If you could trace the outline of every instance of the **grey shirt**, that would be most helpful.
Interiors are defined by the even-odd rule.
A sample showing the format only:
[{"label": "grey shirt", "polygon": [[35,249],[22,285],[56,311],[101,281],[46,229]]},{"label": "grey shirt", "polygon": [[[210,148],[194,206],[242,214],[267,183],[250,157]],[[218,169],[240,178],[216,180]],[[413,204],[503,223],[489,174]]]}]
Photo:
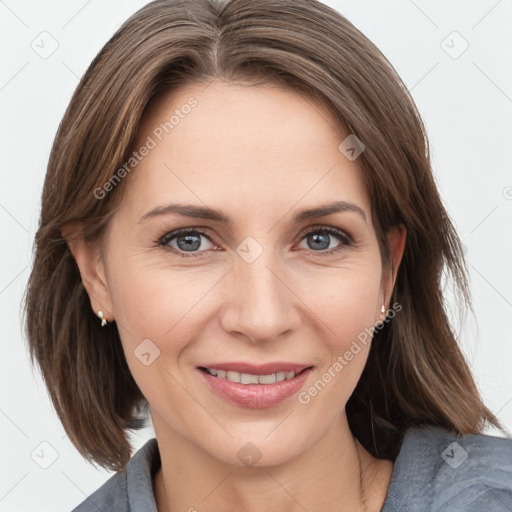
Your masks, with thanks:
[{"label": "grey shirt", "polygon": [[[457,436],[440,427],[434,426],[410,427],[404,435],[400,450],[396,459],[386,499],[380,512],[512,512],[512,440],[483,434]],[[153,489],[153,477],[160,467],[161,462],[157,441],[154,437],[148,441],[133,456],[124,471],[116,473],[76,508],[71,512],[157,512]],[[202,508],[199,500],[195,507],[199,512]]]}]

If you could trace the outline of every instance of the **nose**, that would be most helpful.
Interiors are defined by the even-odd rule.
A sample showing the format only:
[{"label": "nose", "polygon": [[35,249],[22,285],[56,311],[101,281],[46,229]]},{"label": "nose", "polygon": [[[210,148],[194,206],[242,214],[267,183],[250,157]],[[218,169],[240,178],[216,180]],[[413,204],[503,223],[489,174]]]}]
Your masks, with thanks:
[{"label": "nose", "polygon": [[224,289],[227,294],[221,319],[221,324],[224,330],[234,336],[248,339],[255,343],[274,340],[280,336],[294,331],[299,325],[300,317],[297,305],[301,302],[293,292],[293,284],[287,281],[285,270],[272,255],[272,251],[265,249],[261,255],[254,261],[249,263],[240,257],[235,258],[234,267],[229,276],[230,281],[226,285]]}]

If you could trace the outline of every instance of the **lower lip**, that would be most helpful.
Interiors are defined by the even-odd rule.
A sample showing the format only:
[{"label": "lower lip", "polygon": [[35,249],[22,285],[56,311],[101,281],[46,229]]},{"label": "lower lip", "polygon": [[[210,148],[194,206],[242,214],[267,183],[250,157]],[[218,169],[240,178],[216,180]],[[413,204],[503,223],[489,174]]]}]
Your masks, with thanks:
[{"label": "lower lip", "polygon": [[213,391],[222,398],[235,405],[255,409],[273,407],[284,401],[299,391],[313,368],[309,368],[296,375],[293,379],[277,382],[273,384],[247,384],[235,383],[223,378],[219,378],[211,375],[204,370],[198,369],[199,372]]}]

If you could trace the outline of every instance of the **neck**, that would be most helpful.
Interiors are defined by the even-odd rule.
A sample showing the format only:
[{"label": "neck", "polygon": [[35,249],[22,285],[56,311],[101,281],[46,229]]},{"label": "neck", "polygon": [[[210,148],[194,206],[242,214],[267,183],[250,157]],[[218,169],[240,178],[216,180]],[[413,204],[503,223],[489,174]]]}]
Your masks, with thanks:
[{"label": "neck", "polygon": [[393,467],[392,461],[375,460],[353,437],[343,412],[327,434],[318,443],[298,457],[278,465],[263,467],[235,466],[218,460],[164,424],[157,415],[153,415],[153,423],[158,442],[162,464],[154,479],[154,490],[158,512],[174,512],[179,510],[216,512],[228,510],[242,510],[246,512],[268,512],[269,507],[285,512],[302,512],[306,510],[330,510],[334,507],[346,511],[379,511],[384,503]]}]

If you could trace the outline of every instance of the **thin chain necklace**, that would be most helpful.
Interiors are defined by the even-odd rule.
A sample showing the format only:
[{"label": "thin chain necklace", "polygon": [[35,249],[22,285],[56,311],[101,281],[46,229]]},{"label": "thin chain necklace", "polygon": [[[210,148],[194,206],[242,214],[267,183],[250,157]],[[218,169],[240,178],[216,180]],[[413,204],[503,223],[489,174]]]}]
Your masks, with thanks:
[{"label": "thin chain necklace", "polygon": [[367,512],[367,500],[364,488],[363,481],[362,467],[361,458],[359,452],[359,448],[360,442],[356,439],[355,438],[356,451],[359,463],[360,475],[360,496],[361,502],[363,506],[363,512]]}]

